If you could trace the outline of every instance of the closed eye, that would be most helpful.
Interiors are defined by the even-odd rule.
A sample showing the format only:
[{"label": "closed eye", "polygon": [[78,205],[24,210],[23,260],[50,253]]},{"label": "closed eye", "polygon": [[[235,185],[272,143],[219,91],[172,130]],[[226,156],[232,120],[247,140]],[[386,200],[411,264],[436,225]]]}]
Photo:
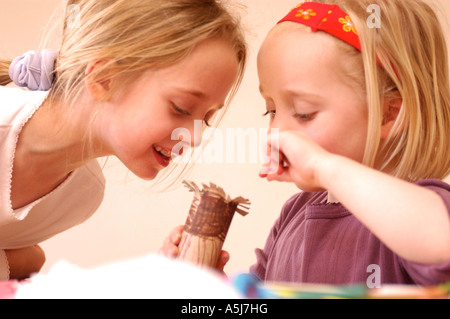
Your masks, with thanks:
[{"label": "closed eye", "polygon": [[[171,103],[174,110],[181,115],[186,116],[190,116],[193,115],[189,112],[179,107],[174,103]],[[208,114],[207,117],[204,118],[203,121],[207,127],[211,127],[210,123],[209,122],[210,118],[213,116],[216,111],[216,109],[212,114]]]},{"label": "closed eye", "polygon": [[299,121],[303,122],[307,122],[312,120],[316,117],[314,116],[318,113],[313,113],[305,114],[297,113],[293,115],[295,116],[294,117],[298,119]]},{"label": "closed eye", "polygon": [[176,104],[172,103],[172,107],[176,112],[181,114],[183,115],[190,116],[191,114],[187,111],[177,106]]}]

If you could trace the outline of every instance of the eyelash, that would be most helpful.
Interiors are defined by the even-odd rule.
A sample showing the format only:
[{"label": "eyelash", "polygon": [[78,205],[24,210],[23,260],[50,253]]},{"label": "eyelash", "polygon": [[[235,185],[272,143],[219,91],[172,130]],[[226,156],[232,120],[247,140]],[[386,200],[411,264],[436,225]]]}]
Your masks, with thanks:
[{"label": "eyelash", "polygon": [[266,111],[263,115],[263,117],[270,115],[271,117],[275,115],[275,111]]},{"label": "eyelash", "polygon": [[301,121],[306,122],[312,120],[314,117],[315,113],[310,113],[312,114],[295,114],[294,117],[295,117]]},{"label": "eyelash", "polygon": [[[312,113],[310,114],[294,114],[294,117],[298,119],[303,122],[307,122],[313,119],[315,114],[316,113]],[[276,112],[275,110],[272,111],[266,111],[263,115],[264,117],[268,115],[270,115],[272,119],[275,116]]]},{"label": "eyelash", "polygon": [[[174,103],[172,103],[172,106],[175,111],[180,114],[185,116],[189,116],[192,115],[188,112],[179,107]],[[203,119],[203,121],[207,127],[211,127],[207,119]]]}]

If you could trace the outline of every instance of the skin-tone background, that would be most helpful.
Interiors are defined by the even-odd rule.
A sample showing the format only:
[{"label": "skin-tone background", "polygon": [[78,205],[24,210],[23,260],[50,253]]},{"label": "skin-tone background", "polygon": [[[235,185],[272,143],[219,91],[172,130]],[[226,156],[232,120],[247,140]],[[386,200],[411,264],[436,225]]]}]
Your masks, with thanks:
[{"label": "skin-tone background", "polygon": [[[46,274],[57,261],[64,260],[87,268],[141,256],[157,252],[165,238],[174,227],[183,223],[186,219],[193,196],[183,185],[173,186],[168,191],[158,192],[165,183],[155,189],[152,182],[141,181],[131,173],[115,158],[111,157],[105,163],[104,173],[107,180],[107,186],[104,201],[97,213],[88,221],[41,244],[46,253],[47,261],[42,271]],[[255,262],[254,248],[262,248],[273,223],[278,216],[283,203],[299,190],[292,185],[279,183],[269,183],[257,176],[262,164],[251,161],[249,155],[245,156],[245,163],[238,162],[236,145],[234,163],[197,164],[186,178],[199,184],[212,182],[220,186],[233,197],[240,196],[248,198],[252,202],[250,212],[246,217],[235,215],[223,249],[230,251],[231,259],[224,270],[229,274],[248,271],[248,267]],[[293,7],[298,4],[299,0],[232,0],[233,8],[239,11],[247,31],[250,51],[247,71],[242,85],[228,112],[219,127],[224,134],[226,128],[261,129],[268,127],[268,118],[261,117],[265,110],[265,104],[258,91],[259,83],[256,70],[256,57],[259,47],[268,31]],[[63,0],[0,0],[0,58],[13,58],[29,50],[36,50],[43,45],[48,48],[56,48],[55,41],[50,39],[43,43],[43,36],[47,31],[57,27],[55,20],[50,19],[55,12],[61,12]],[[450,0],[433,0],[442,16],[444,29],[450,30]],[[253,150],[258,150],[260,145],[250,145],[246,144]]]}]

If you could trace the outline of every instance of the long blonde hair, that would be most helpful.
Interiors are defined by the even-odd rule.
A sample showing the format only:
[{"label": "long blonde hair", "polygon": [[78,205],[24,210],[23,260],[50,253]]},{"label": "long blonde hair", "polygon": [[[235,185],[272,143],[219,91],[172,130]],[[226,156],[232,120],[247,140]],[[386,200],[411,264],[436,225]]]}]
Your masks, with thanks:
[{"label": "long blonde hair", "polygon": [[[403,179],[411,181],[427,178],[445,178],[450,172],[450,149],[449,145],[450,123],[450,96],[448,54],[442,27],[437,16],[431,7],[422,0],[319,0],[318,2],[337,5],[351,17],[360,38],[362,54],[352,47],[339,40],[340,46],[355,62],[352,77],[359,72],[359,81],[367,97],[369,120],[368,135],[364,160],[365,165],[373,167],[380,163],[376,168]],[[402,105],[393,128],[391,136],[384,142],[380,142],[384,101],[394,98],[402,98]],[[378,27],[368,23],[370,16],[370,10],[375,4],[381,13]]]},{"label": "long blonde hair", "polygon": [[11,81],[10,77],[9,76],[9,68],[11,61],[0,60],[0,85],[6,85],[10,83]]},{"label": "long blonde hair", "polygon": [[[77,100],[82,93],[88,77],[100,82],[112,75],[121,75],[120,89],[124,90],[149,69],[166,67],[181,61],[201,42],[208,39],[217,38],[228,42],[234,50],[239,64],[238,74],[221,114],[223,115],[237,91],[244,75],[247,58],[247,48],[244,34],[238,16],[233,16],[222,1],[208,0],[69,0],[67,4],[61,43],[55,67],[53,85],[47,98],[51,105],[63,105],[69,110],[73,110]],[[8,75],[8,69],[11,61],[0,60],[0,85],[6,85],[11,82]],[[108,61],[86,76],[86,69],[88,64],[97,61]],[[160,180],[172,174],[176,166],[165,170]],[[120,87],[113,87],[106,98],[116,93]],[[221,117],[219,116],[213,124],[217,125]],[[177,177],[180,178],[184,175],[182,171]],[[189,166],[180,169],[184,172]],[[92,122],[94,118],[85,120]]]},{"label": "long blonde hair", "polygon": [[[239,22],[218,0],[157,0],[147,1],[125,0],[68,0],[61,45],[54,72],[55,78],[49,97],[58,99],[66,105],[72,105],[80,95],[87,77],[91,77],[99,81],[110,76],[112,71],[115,74],[124,74],[130,83],[150,68],[163,67],[176,63],[188,55],[197,44],[206,39],[219,38],[229,42],[234,48],[239,64],[239,74],[232,92],[236,91],[242,79],[247,57],[246,43]],[[8,75],[9,61],[0,60],[0,85],[5,85],[11,82]],[[86,75],[86,66],[93,61],[110,61],[93,73]],[[121,89],[128,84],[123,82],[120,85]],[[112,95],[117,88],[113,88]]]}]

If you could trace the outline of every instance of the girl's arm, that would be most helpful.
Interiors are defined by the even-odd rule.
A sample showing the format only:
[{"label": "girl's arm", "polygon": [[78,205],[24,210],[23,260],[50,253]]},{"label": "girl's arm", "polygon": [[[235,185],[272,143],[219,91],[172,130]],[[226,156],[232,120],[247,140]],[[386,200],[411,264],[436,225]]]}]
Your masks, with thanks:
[{"label": "girl's arm", "polygon": [[293,182],[302,189],[308,191],[326,189],[385,244],[398,255],[410,261],[426,264],[437,264],[450,259],[450,222],[449,213],[442,199],[437,193],[425,188],[393,177],[341,156],[330,154],[299,132],[282,132],[277,142],[279,150],[287,159],[289,163],[287,167],[280,166],[279,173],[266,176],[270,180],[289,181]]},{"label": "girl's arm", "polygon": [[45,254],[41,247],[37,245],[26,247],[26,248],[10,250],[4,250],[9,264],[10,274],[10,279],[19,279],[19,280],[28,278],[32,275],[40,271],[45,262]]},{"label": "girl's arm", "polygon": [[450,223],[449,214],[442,199],[437,193],[425,188],[393,177],[372,169],[343,157],[331,156],[327,163],[320,170],[319,177],[324,187],[332,194],[385,244],[400,256],[411,261],[426,264],[438,264],[450,259]]}]

